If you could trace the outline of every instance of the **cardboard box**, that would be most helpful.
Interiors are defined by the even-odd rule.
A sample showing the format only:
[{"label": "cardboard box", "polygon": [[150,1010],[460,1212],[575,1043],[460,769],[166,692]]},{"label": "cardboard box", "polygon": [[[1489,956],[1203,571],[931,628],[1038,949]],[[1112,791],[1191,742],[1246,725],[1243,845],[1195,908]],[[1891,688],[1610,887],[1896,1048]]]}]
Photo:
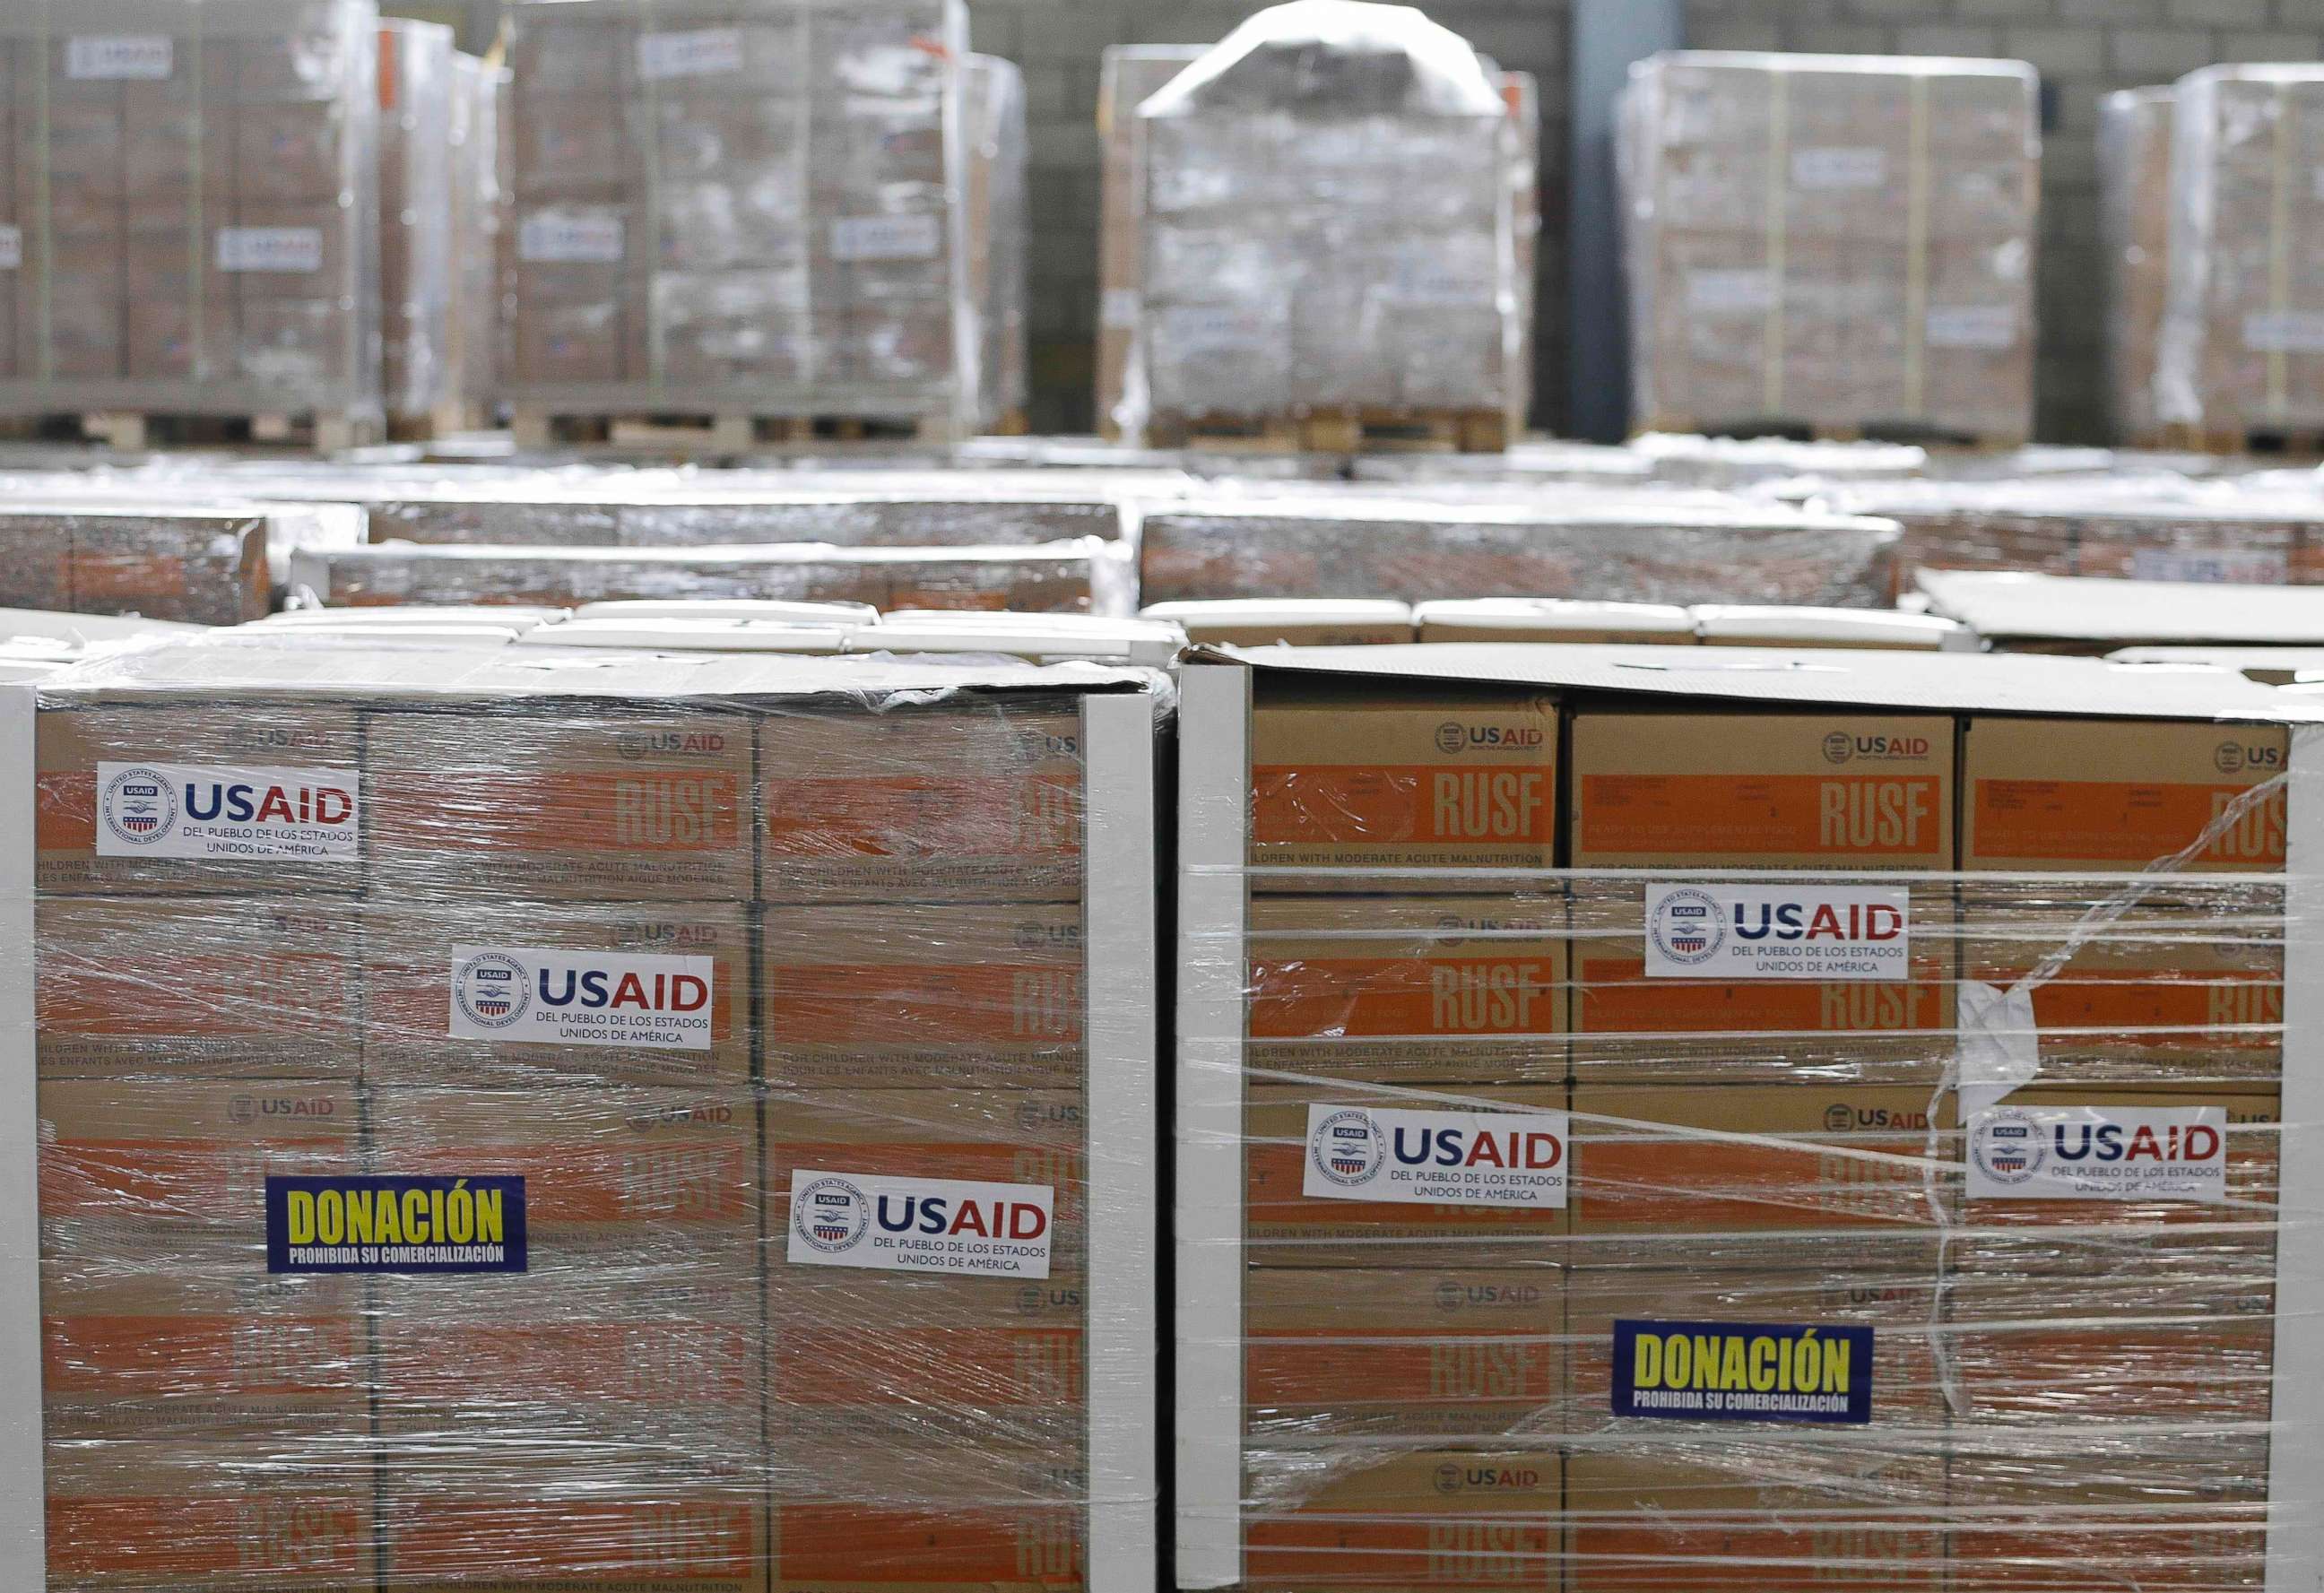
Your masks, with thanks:
[{"label": "cardboard box", "polygon": [[[1566,902],[1558,895],[1489,898],[1427,896],[1380,899],[1258,898],[1248,917],[1248,1033],[1242,1064],[1257,1077],[1321,1074],[1385,1083],[1555,1083],[1566,1077],[1567,979]],[[1216,948],[1202,945],[1193,954],[1213,955]]]},{"label": "cardboard box", "polygon": [[765,1077],[774,1088],[1068,1086],[1078,1083],[1086,1066],[1084,912],[1077,903],[1003,908],[918,905],[809,908],[772,914],[762,934],[761,992]]},{"label": "cardboard box", "polygon": [[49,897],[36,906],[42,954],[36,990],[39,1071],[42,1079],[307,1078],[355,1081],[360,1066],[362,923],[345,906],[296,898],[113,898]]},{"label": "cardboard box", "polygon": [[1631,713],[1589,710],[1572,717],[1571,852],[1575,868],[1640,867],[1817,868],[1944,870],[1952,866],[1953,727],[1950,718],[1905,714],[1657,711]]},{"label": "cardboard box", "polygon": [[1250,1264],[1262,1266],[1407,1268],[1416,1266],[1535,1266],[1563,1261],[1570,1213],[1565,1209],[1523,1209],[1476,1203],[1431,1204],[1312,1198],[1302,1193],[1308,1146],[1311,1103],[1420,1110],[1563,1112],[1568,1104],[1565,1086],[1458,1086],[1428,1090],[1352,1082],[1326,1085],[1250,1085],[1246,1087],[1242,1147],[1246,1249]]},{"label": "cardboard box", "polygon": [[1557,1589],[1563,1557],[1558,1527],[1564,1466],[1554,1448],[1511,1448],[1474,1450],[1380,1450],[1338,1446],[1254,1452],[1246,1458],[1243,1490],[1254,1502],[1242,1524],[1244,1583],[1255,1588],[1359,1588],[1371,1593],[1401,1593],[1406,1589],[1480,1588]]},{"label": "cardboard box", "polygon": [[968,697],[925,707],[898,706],[883,713],[786,711],[763,716],[759,732],[765,781],[761,896],[769,904],[926,901],[1062,902],[1080,898],[1084,870],[1082,722],[1078,708],[1065,700],[1023,695],[995,704]]},{"label": "cardboard box", "polygon": [[778,1552],[768,1584],[769,1593],[882,1593],[891,1590],[973,1588],[992,1593],[1019,1593],[1080,1585],[1086,1577],[1086,1506],[1066,1501],[1045,1506],[970,1503],[890,1506],[853,1496],[817,1503],[778,1501],[774,1512]]},{"label": "cardboard box", "polygon": [[360,883],[353,859],[148,858],[97,855],[101,762],[213,770],[230,784],[240,770],[290,769],[335,787],[360,769],[355,714],[341,704],[261,694],[226,694],[240,703],[232,714],[190,714],[160,696],[84,697],[41,712],[37,728],[36,887],[44,894],[280,894],[309,891],[352,895]]},{"label": "cardboard box", "polygon": [[[664,1469],[635,1460],[564,1454],[546,1444],[531,1462],[398,1471],[384,1490],[381,1509],[381,1588],[395,1593],[616,1593],[642,1587],[678,1593],[761,1593],[770,1558],[764,1494],[749,1473],[723,1477],[707,1465]],[[622,1485],[606,1486],[608,1463],[626,1474]]]},{"label": "cardboard box", "polygon": [[175,1440],[130,1438],[93,1442],[51,1442],[47,1452],[48,1587],[57,1593],[143,1593],[162,1587],[226,1593],[255,1585],[287,1593],[372,1593],[374,1588],[374,1473],[367,1459],[350,1460],[343,1442],[225,1442],[190,1446]]},{"label": "cardboard box", "polygon": [[198,1236],[226,1237],[254,1247],[262,1245],[264,1181],[267,1176],[349,1174],[363,1172],[356,1091],[348,1082],[307,1078],[203,1080],[46,1080],[39,1086],[41,1206],[43,1220],[117,1224],[160,1245]]},{"label": "cardboard box", "polygon": [[[1935,1085],[1953,1059],[1956,1045],[1955,904],[1950,884],[1906,883],[1899,878],[1911,960],[1904,979],[1764,978],[1728,981],[1648,973],[1645,888],[1604,879],[1580,880],[1572,907],[1572,1071],[1577,1081],[1714,1084],[1780,1083],[1812,1076],[1867,1083]],[[1791,889],[1803,907],[1813,903],[1828,882],[1803,875]],[[1702,889],[1716,898],[1721,885],[1706,880]]]},{"label": "cardboard box", "polygon": [[1259,1268],[1249,1274],[1244,1293],[1242,1425],[1250,1447],[1290,1447],[1326,1441],[1406,1441],[1425,1437],[1448,1446],[1488,1447],[1517,1435],[1563,1432],[1567,1358],[1564,1274],[1549,1267],[1431,1266],[1416,1257],[1414,1265],[1396,1269]]},{"label": "cardboard box", "polygon": [[[362,955],[364,1075],[373,1085],[557,1088],[604,1082],[725,1092],[747,1089],[752,1071],[751,935],[748,910],[738,906],[682,903],[518,908],[415,904],[374,907],[366,914]],[[473,963],[460,950],[490,954],[566,950],[561,976],[527,954],[499,969],[518,975],[521,1008],[501,1038],[470,1013],[466,999],[480,988],[462,972]],[[550,1009],[552,996],[571,1021],[549,1028],[527,1027],[528,1008]],[[448,863],[438,879],[460,879],[466,872]],[[679,978],[700,979],[702,988],[675,986]],[[618,1029],[596,1027],[613,1016],[624,1020]],[[559,1032],[582,1036],[560,1044]]]},{"label": "cardboard box", "polygon": [[753,755],[751,722],[738,714],[654,708],[597,709],[576,704],[531,714],[489,707],[468,713],[381,711],[366,716],[365,782],[372,804],[371,868],[373,887],[411,898],[472,896],[486,879],[496,893],[549,900],[743,901],[752,897]]},{"label": "cardboard box", "polygon": [[1962,1447],[1952,1461],[1950,1488],[1955,1585],[2045,1590],[2127,1585],[2169,1588],[2263,1587],[2267,1540],[2269,1459],[2266,1441],[2257,1435],[2151,1432],[2127,1450],[2118,1443],[2029,1445],[2022,1430],[2005,1429]]},{"label": "cardboard box", "polygon": [[1929,1087],[1801,1082],[1784,1084],[1669,1086],[1576,1085],[1572,1229],[1591,1265],[1633,1266],[1843,1266],[1886,1273],[1930,1268],[1943,1231],[1955,1221],[1952,1189],[1923,1176],[1923,1165],[1942,1140]]},{"label": "cardboard box", "polygon": [[1969,719],[1964,731],[1962,869],[2008,873],[2135,871],[2203,842],[2187,865],[2202,872],[2280,871],[2285,860],[2284,799],[2281,789],[2228,818],[2228,811],[2245,793],[2287,772],[2289,732],[2282,727],[2103,720],[1977,716]]},{"label": "cardboard box", "polygon": [[[1259,868],[1326,870],[1308,877],[1258,876],[1253,886],[1263,892],[1394,890],[1395,876],[1368,877],[1360,870],[1425,869],[1547,869],[1554,864],[1557,830],[1558,709],[1545,695],[1488,689],[1288,688],[1272,684],[1251,711],[1250,752],[1253,795],[1250,861]],[[1475,888],[1486,891],[1507,888],[1487,876]]]}]

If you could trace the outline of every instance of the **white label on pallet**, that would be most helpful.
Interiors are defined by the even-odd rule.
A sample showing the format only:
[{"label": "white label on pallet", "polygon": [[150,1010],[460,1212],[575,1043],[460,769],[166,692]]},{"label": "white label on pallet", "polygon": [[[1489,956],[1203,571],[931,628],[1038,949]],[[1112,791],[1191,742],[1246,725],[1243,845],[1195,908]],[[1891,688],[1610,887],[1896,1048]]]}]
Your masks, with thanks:
[{"label": "white label on pallet", "polygon": [[0,270],[14,271],[21,268],[23,261],[22,231],[16,225],[0,225]]},{"label": "white label on pallet", "polygon": [[624,226],[618,215],[538,212],[525,217],[520,228],[519,256],[522,262],[540,263],[618,263],[624,256]]},{"label": "white label on pallet", "polygon": [[1105,290],[1102,302],[1102,319],[1103,327],[1110,330],[1134,330],[1139,323],[1142,303],[1141,295],[1135,290],[1115,288]]},{"label": "white label on pallet", "polygon": [[1055,1196],[1053,1186],[996,1183],[798,1168],[790,1176],[790,1216],[786,1257],[789,1264],[1041,1280],[1050,1276]]},{"label": "white label on pallet", "polygon": [[1932,306],[1925,316],[1925,339],[1932,348],[2000,350],[2013,347],[2018,340],[2018,318],[2013,307],[1995,305]]},{"label": "white label on pallet", "polygon": [[68,78],[79,80],[134,79],[160,80],[172,77],[174,64],[172,38],[165,35],[99,35],[72,37],[67,42],[66,67]]},{"label": "white label on pallet", "polygon": [[1649,883],[1645,889],[1644,971],[1647,977],[1720,981],[1801,979],[1825,981],[1906,980],[1910,972],[1909,893],[1902,889],[1831,887]]},{"label": "white label on pallet", "polygon": [[2324,351],[2324,311],[2289,310],[2271,312],[2255,312],[2244,318],[2243,336],[2246,348],[2260,352],[2311,353]]},{"label": "white label on pallet", "polygon": [[1568,1202],[1569,1114],[1442,1111],[1310,1103],[1303,1181],[1304,1197],[1397,1203],[1487,1205],[1536,1209],[1563,1209]]},{"label": "white label on pallet", "polygon": [[932,214],[837,218],[832,223],[831,249],[833,259],[842,262],[932,259],[940,254],[944,239],[941,217]]},{"label": "white label on pallet", "polygon": [[2133,551],[2132,575],[2135,579],[2163,582],[2280,585],[2289,584],[2289,557],[2282,549],[2191,549],[2140,548]]},{"label": "white label on pallet", "polygon": [[2226,1198],[2227,1113],[2224,1108],[2204,1107],[2135,1110],[2092,1106],[2048,1108],[2003,1106],[1973,1115],[1969,1126],[1966,1193],[1970,1200],[2053,1200],[2218,1203]]},{"label": "white label on pallet", "polygon": [[715,991],[715,960],[706,957],[621,954],[567,948],[455,946],[451,952],[449,1035],[493,1042],[705,1051],[711,1046]]},{"label": "white label on pallet", "polygon": [[1708,269],[1691,272],[1686,281],[1689,308],[1704,312],[1765,313],[1773,302],[1770,273],[1759,269]]},{"label": "white label on pallet", "polygon": [[217,239],[217,269],[222,272],[317,272],[323,265],[323,235],[318,227],[230,227],[219,229]]},{"label": "white label on pallet", "polygon": [[725,28],[679,32],[650,32],[641,35],[636,47],[641,77],[651,80],[731,74],[744,69],[744,37],[739,29]]},{"label": "white label on pallet", "polygon": [[141,764],[100,761],[97,769],[97,854],[103,857],[237,861],[272,858],[303,861],[357,860],[361,852],[360,776],[353,769],[199,766],[160,762]]},{"label": "white label on pallet", "polygon": [[1819,190],[1877,189],[1886,181],[1886,153],[1879,147],[1812,147],[1794,150],[1791,162],[1792,182],[1800,189]]}]

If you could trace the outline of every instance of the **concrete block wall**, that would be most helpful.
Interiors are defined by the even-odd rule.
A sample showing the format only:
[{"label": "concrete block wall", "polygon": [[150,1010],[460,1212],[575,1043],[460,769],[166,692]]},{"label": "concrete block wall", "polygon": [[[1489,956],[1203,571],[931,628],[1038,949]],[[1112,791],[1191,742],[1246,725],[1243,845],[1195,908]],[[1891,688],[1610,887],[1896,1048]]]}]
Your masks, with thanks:
[{"label": "concrete block wall", "polygon": [[[1118,43],[1213,43],[1261,5],[1263,0],[968,0],[974,48],[1017,60],[1026,72],[1032,150],[1029,309],[1035,429],[1084,431],[1093,428],[1093,337],[1098,316],[1094,253],[1099,215],[1099,147],[1094,125],[1099,60],[1104,49]],[[1530,71],[1541,80],[1545,232],[1540,254],[1541,336],[1536,352],[1537,386],[1547,411],[1536,421],[1554,425],[1564,391],[1564,287],[1562,222],[1567,161],[1568,0],[1423,0],[1425,9],[1511,70]]]},{"label": "concrete block wall", "polygon": [[1686,37],[1697,48],[1996,56],[2024,60],[2041,70],[2054,124],[2045,131],[2038,292],[2037,436],[2059,441],[2105,441],[2101,362],[2103,302],[2092,287],[2099,280],[2095,134],[2098,100],[2113,89],[2165,83],[2203,65],[2229,61],[2315,60],[2324,52],[2324,0],[1686,0]]}]

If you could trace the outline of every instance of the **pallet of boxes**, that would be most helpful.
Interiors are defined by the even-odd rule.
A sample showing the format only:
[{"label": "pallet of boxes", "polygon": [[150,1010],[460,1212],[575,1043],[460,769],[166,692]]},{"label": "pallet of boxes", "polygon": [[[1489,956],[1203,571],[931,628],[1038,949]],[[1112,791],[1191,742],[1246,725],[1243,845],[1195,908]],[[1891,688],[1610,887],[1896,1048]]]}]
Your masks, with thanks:
[{"label": "pallet of boxes", "polygon": [[966,433],[982,407],[978,304],[970,297],[962,130],[966,23],[959,0],[749,0],[740,6],[675,7],[648,0],[528,1],[511,8],[514,346],[508,386],[521,442],[599,441],[742,453],[757,443],[892,431],[942,444]]},{"label": "pallet of boxes", "polygon": [[1634,65],[1618,118],[1635,428],[1645,431],[1900,437],[2003,447],[2023,444],[2032,433],[2034,353],[2034,262],[2040,156],[2036,72],[2021,61],[1679,51]]},{"label": "pallet of boxes", "polygon": [[21,434],[97,437],[131,448],[152,440],[301,440],[329,448],[374,438],[380,427],[375,226],[378,18],[372,0],[208,0],[199,6],[114,0],[102,5],[17,8],[0,23],[0,48],[12,76],[14,152],[0,237],[0,419]]},{"label": "pallet of boxes", "polygon": [[2053,658],[1725,652],[1697,665],[1668,649],[1475,646],[1196,654],[1183,675],[1177,1146],[1179,1588],[1990,1588],[2271,1585],[2319,1553],[2319,1353],[2277,1326],[2324,1301],[2312,1125],[2323,1109],[2301,1028],[2315,941],[2319,728],[2307,710],[2242,679]]},{"label": "pallet of boxes", "polygon": [[292,1593],[857,1592],[885,1588],[1145,1591],[1154,1566],[1154,759],[1165,685],[1144,670],[603,653],[551,669],[389,640],[288,635],[246,645],[152,647],[0,699],[18,778],[6,898],[22,967],[0,1168],[38,1188],[0,1232],[15,1283],[0,1342],[39,1346],[14,1390],[42,1416],[0,1433],[0,1560],[9,1585],[92,1593],[232,1588]]},{"label": "pallet of boxes", "polygon": [[1260,12],[1135,107],[1130,163],[1139,261],[1121,415],[1124,430],[1158,447],[1239,441],[1277,450],[1346,453],[1397,444],[1493,453],[1507,447],[1512,366],[1521,351],[1514,181],[1522,149],[1499,74],[1462,41],[1411,9],[1302,0]]}]

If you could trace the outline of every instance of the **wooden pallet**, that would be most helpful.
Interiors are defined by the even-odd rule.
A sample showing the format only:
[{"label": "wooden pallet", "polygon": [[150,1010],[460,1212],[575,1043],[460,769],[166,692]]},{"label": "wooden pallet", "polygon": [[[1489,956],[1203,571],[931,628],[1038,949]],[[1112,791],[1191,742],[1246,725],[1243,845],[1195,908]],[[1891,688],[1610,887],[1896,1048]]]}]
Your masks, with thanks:
[{"label": "wooden pallet", "polygon": [[1922,423],[1870,421],[1849,425],[1765,419],[1711,420],[1661,414],[1643,420],[1632,427],[1631,437],[1657,433],[1755,439],[1764,438],[1842,443],[1875,442],[1978,452],[2006,452],[2027,447],[2031,438],[2023,433],[1977,433],[1934,427]]},{"label": "wooden pallet", "polygon": [[1508,417],[1503,410],[1360,410],[1273,416],[1157,416],[1147,422],[1146,446],[1162,449],[1194,447],[1222,451],[1341,454],[1394,452],[1497,453],[1506,451],[1509,439]]},{"label": "wooden pallet", "polygon": [[2208,428],[2184,424],[2168,424],[2153,433],[2135,440],[2132,446],[2146,449],[2223,456],[2260,455],[2296,458],[2324,457],[2324,428]]},{"label": "wooden pallet", "polygon": [[252,447],[336,453],[374,445],[383,439],[384,428],[378,417],[336,414],[266,413],[235,416],[93,410],[0,419],[0,436],[10,439],[97,443],[123,453],[144,452],[155,447]]},{"label": "wooden pallet", "polygon": [[763,447],[811,443],[902,440],[944,446],[956,440],[950,420],[934,416],[764,416],[743,413],[602,414],[559,411],[519,403],[512,411],[512,433],[518,448],[602,447],[616,451],[706,455],[746,454]]},{"label": "wooden pallet", "polygon": [[1031,435],[1029,419],[1024,410],[1012,409],[1002,413],[983,428],[983,435],[1013,437],[1028,437]]},{"label": "wooden pallet", "polygon": [[425,443],[463,434],[492,429],[495,419],[487,406],[468,401],[456,401],[445,403],[422,415],[390,415],[386,424],[386,435],[389,441],[407,443]]}]

